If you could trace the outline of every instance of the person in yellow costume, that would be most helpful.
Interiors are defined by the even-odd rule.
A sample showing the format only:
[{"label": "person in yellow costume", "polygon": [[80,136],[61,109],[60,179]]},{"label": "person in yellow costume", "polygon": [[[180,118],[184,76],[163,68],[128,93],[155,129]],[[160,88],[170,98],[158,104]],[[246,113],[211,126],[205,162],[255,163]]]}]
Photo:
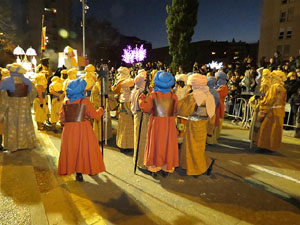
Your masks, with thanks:
[{"label": "person in yellow costume", "polygon": [[209,123],[215,123],[212,119],[215,113],[216,106],[214,97],[211,93],[207,84],[208,80],[206,76],[199,74],[193,74],[188,77],[187,84],[191,86],[193,91],[178,102],[178,115],[180,115],[188,118],[182,146],[181,145],[180,158],[180,166],[186,170],[187,175],[193,175],[195,178],[204,173],[209,176],[211,173],[214,162],[214,160],[205,155],[207,133],[208,133],[207,127]]},{"label": "person in yellow costume", "polygon": [[65,93],[68,84],[70,80],[75,80],[77,77],[77,72],[78,72],[76,68],[71,68],[73,69],[69,69],[67,72],[68,78],[64,81],[63,86],[63,90]]},{"label": "person in yellow costume", "polygon": [[95,71],[95,67],[91,64],[90,64],[86,66],[84,71],[86,72],[82,78],[83,79],[87,82],[87,85],[85,89],[85,95],[86,97],[90,97],[91,96],[91,92],[96,82]]},{"label": "person in yellow costume", "polygon": [[67,70],[65,69],[61,71],[61,76],[60,77],[63,82],[68,78]]},{"label": "person in yellow costume", "polygon": [[[265,69],[261,68],[257,70],[258,73],[261,77],[261,81],[262,82],[258,83],[259,87],[259,93],[257,93],[261,96],[252,96],[249,100],[249,104],[251,108],[252,113],[251,120],[250,133],[249,137],[250,141],[253,141],[258,138],[259,132],[259,128],[260,124],[257,117],[258,117],[259,109],[260,102],[264,99],[264,97],[271,86],[271,71],[268,69]],[[251,143],[250,148],[252,145]]]},{"label": "person in yellow costume", "polygon": [[41,64],[39,64],[36,68],[36,72],[39,73],[43,71],[47,71],[47,74],[49,75],[46,75],[46,78],[48,78],[47,76],[52,76],[52,72],[50,67],[49,66],[49,58],[45,57],[41,59]]},{"label": "person in yellow costume", "polygon": [[270,81],[271,85],[263,99],[259,101],[259,111],[257,120],[258,120],[260,124],[259,129],[259,133],[257,137],[254,141],[258,148],[258,152],[263,152],[261,153],[272,151],[278,151],[280,147],[283,133],[283,122],[285,114],[285,110],[286,98],[287,95],[286,90],[283,85],[285,80],[286,80],[286,76],[284,72],[277,70],[271,72],[271,77]]},{"label": "person in yellow costume", "polygon": [[[0,151],[4,150],[3,149],[2,143],[3,139],[3,132],[4,134],[3,127],[3,123],[4,122],[0,121]],[[1,68],[0,79],[0,81],[6,77],[8,77],[10,74],[9,70],[5,69],[6,68]],[[0,103],[1,101],[1,94],[0,96]]]},{"label": "person in yellow costume", "polygon": [[[112,138],[112,123],[110,113],[111,107],[113,102],[114,107],[116,107],[116,101],[114,97],[110,98],[109,98],[105,101],[104,95],[103,97],[103,103],[105,111],[105,118],[103,118],[104,125],[103,129],[104,133],[103,137],[105,138],[105,133],[107,134],[106,138],[107,140]],[[92,89],[90,99],[91,103],[93,104],[95,108],[97,108],[101,107],[101,77],[99,76],[95,84]],[[102,141],[102,127],[101,120],[94,120],[93,123],[93,129],[95,133],[98,140],[98,141]],[[105,129],[107,129],[107,132],[105,132]]]},{"label": "person in yellow costume", "polygon": [[37,123],[38,130],[44,130],[45,126],[45,124],[44,124],[48,118],[48,111],[49,113],[48,104],[48,98],[46,94],[47,82],[48,84],[46,77],[44,73],[38,73],[35,78],[35,83],[34,81],[37,91],[37,96],[34,100],[33,103],[33,107],[35,112],[35,116],[34,118]]},{"label": "person in yellow costume", "polygon": [[51,83],[49,87],[49,91],[52,96],[51,107],[51,115],[50,119],[53,127],[54,129],[56,124],[59,120],[59,115],[61,107],[63,103],[64,97],[65,96],[63,90],[63,83],[62,79],[56,76],[51,79]]},{"label": "person in yellow costume", "polygon": [[116,142],[117,146],[121,149],[134,149],[134,126],[132,114],[131,109],[131,92],[130,88],[134,86],[134,80],[129,77],[130,72],[128,68],[124,67],[120,67],[118,70],[119,75],[118,76],[118,80],[116,84],[112,86],[112,90],[115,94],[119,94],[119,99],[120,105],[119,107],[120,111],[118,119],[118,126],[117,131]]}]

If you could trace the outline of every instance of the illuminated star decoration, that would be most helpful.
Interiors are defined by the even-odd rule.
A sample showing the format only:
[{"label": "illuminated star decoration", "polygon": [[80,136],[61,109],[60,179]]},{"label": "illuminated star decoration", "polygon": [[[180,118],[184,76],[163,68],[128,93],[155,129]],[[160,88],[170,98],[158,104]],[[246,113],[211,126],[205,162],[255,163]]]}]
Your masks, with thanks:
[{"label": "illuminated star decoration", "polygon": [[215,68],[218,70],[223,67],[223,62],[218,63],[217,61],[213,61],[207,65],[212,69]]},{"label": "illuminated star decoration", "polygon": [[123,49],[122,61],[126,62],[124,63],[132,64],[136,62],[141,62],[145,59],[147,54],[147,50],[145,49],[144,48],[142,44],[140,47],[138,47],[136,46],[133,50],[132,47],[128,45],[127,48]]}]

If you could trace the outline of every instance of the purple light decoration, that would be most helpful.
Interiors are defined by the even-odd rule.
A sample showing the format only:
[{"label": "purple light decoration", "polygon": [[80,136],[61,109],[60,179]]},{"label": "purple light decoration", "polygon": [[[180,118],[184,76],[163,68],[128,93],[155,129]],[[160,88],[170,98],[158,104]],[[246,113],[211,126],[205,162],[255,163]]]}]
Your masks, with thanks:
[{"label": "purple light decoration", "polygon": [[146,48],[145,50],[142,44],[138,49],[137,45],[133,50],[132,47],[128,45],[127,48],[123,49],[122,61],[126,62],[124,63],[133,64],[135,62],[140,62],[142,61],[146,58],[147,52]]}]

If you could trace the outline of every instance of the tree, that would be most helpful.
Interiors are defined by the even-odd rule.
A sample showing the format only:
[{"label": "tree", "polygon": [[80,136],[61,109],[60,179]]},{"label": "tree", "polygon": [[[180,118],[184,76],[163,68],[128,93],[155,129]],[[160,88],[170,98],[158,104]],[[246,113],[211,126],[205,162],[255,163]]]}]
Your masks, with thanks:
[{"label": "tree", "polygon": [[188,71],[193,62],[192,63],[189,56],[190,44],[191,40],[194,33],[194,27],[196,26],[197,22],[198,0],[172,0],[172,6],[167,5],[166,9],[168,14],[166,21],[168,37],[169,47],[169,53],[172,57],[171,70],[174,74],[177,71],[179,66],[181,65],[185,71]]}]

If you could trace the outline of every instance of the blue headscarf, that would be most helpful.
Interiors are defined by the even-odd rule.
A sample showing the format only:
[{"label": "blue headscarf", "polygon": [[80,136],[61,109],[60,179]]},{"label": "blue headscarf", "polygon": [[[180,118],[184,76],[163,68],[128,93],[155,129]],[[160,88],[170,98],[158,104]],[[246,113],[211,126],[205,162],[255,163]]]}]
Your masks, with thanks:
[{"label": "blue headscarf", "polygon": [[223,86],[227,84],[227,75],[223,72],[218,72],[214,75],[218,78],[217,83],[215,89],[217,89],[221,87],[222,86]]},{"label": "blue headscarf", "polygon": [[3,79],[0,83],[0,90],[8,90],[6,91],[14,92],[15,90],[15,86],[14,77],[20,77],[23,83],[27,85],[28,85],[28,93],[31,92],[32,88],[32,82],[23,75],[23,74],[15,72],[10,72],[10,76]]},{"label": "blue headscarf", "polygon": [[165,71],[160,71],[158,72],[157,72],[154,78],[154,85],[155,83],[154,91],[159,91],[163,93],[167,93],[171,92],[171,90],[170,88],[175,84],[175,80],[174,76],[170,73]]},{"label": "blue headscarf", "polygon": [[70,103],[71,103],[76,100],[85,98],[84,91],[87,84],[88,83],[84,80],[80,78],[74,80],[70,80],[68,84],[66,89],[67,95],[69,99]]},{"label": "blue headscarf", "polygon": [[217,106],[219,102],[219,94],[214,88],[216,84],[216,80],[217,81],[215,77],[211,76],[207,78],[209,79],[208,80],[207,85],[209,88],[210,93],[214,96],[215,101],[215,105]]}]

